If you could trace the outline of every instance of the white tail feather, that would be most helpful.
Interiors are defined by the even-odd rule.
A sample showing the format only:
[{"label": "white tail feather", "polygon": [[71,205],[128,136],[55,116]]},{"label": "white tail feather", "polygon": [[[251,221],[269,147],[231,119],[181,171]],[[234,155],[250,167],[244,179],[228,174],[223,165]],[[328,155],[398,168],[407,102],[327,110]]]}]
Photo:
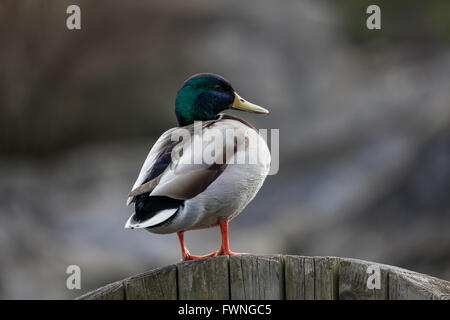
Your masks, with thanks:
[{"label": "white tail feather", "polygon": [[159,212],[155,215],[149,219],[139,223],[133,221],[133,218],[135,214],[134,212],[127,221],[125,225],[125,228],[130,229],[135,229],[146,228],[154,226],[165,221],[171,217],[177,212],[178,208],[175,208],[171,209],[166,209]]}]

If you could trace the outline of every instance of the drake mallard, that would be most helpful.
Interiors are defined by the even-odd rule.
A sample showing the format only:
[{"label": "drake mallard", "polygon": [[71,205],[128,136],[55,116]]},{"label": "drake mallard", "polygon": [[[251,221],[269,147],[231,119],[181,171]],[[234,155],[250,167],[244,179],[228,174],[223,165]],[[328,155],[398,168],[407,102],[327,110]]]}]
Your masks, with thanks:
[{"label": "drake mallard", "polygon": [[[195,75],[186,80],[176,95],[175,112],[179,126],[164,132],[151,149],[127,200],[127,205],[135,202],[135,210],[126,223],[125,228],[137,229],[143,228],[151,232],[160,234],[177,233],[180,242],[183,261],[187,260],[220,255],[236,255],[229,249],[228,223],[241,212],[254,197],[261,187],[269,171],[271,156],[265,140],[251,124],[239,118],[221,112],[228,109],[233,109],[262,114],[269,114],[267,110],[245,100],[238,95],[229,82],[219,75],[203,73]],[[222,242],[219,250],[203,256],[193,256],[187,249],[184,242],[184,231],[208,228],[220,225]],[[231,139],[215,139],[222,143],[220,148],[211,153],[211,136],[218,133],[223,137],[227,137],[231,131],[233,135]],[[199,154],[209,154],[210,161],[205,161],[201,155],[200,161],[191,161]],[[253,154],[257,154],[257,161],[248,161]]]}]

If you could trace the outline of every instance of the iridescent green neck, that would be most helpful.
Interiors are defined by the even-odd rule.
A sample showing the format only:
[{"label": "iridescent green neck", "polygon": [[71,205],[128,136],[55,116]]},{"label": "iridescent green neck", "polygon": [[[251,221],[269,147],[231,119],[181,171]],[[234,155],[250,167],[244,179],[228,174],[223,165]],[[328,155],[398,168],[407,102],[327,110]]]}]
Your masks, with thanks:
[{"label": "iridescent green neck", "polygon": [[188,86],[180,89],[177,96],[175,104],[175,111],[179,126],[185,126],[191,124],[195,121],[200,121],[211,120],[215,118],[215,114],[209,104],[198,97],[205,92],[199,92],[199,89],[192,87]]}]

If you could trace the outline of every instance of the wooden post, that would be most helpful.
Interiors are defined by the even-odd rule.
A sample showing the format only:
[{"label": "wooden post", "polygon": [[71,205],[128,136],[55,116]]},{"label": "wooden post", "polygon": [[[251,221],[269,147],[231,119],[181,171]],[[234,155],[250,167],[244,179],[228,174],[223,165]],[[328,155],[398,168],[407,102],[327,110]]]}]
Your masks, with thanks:
[{"label": "wooden post", "polygon": [[242,255],[238,256],[223,256],[183,262],[154,270],[110,284],[83,295],[77,299],[122,300],[143,299],[171,300],[180,299],[271,299],[310,300],[362,299],[385,300],[415,299],[428,300],[450,300],[450,282],[396,267],[354,259],[331,257],[310,257],[286,255],[269,255],[263,256]]}]

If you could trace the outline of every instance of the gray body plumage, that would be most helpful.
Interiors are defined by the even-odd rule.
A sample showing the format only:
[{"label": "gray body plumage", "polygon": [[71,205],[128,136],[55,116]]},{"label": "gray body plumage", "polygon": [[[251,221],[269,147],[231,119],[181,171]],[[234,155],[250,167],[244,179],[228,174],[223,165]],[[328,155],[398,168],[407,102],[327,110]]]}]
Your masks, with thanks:
[{"label": "gray body plumage", "polygon": [[[163,147],[167,145],[169,137],[177,129],[170,129],[160,137],[148,155],[140,174],[132,190],[128,203],[133,202],[136,194],[148,192],[152,195],[160,195],[184,200],[184,204],[174,209],[163,210],[146,222],[134,223],[132,214],[126,225],[127,228],[144,228],[151,232],[164,234],[190,230],[207,228],[215,226],[222,220],[231,220],[241,212],[254,197],[261,187],[269,171],[270,165],[270,153],[266,143],[256,130],[238,118],[220,116],[218,120],[212,121],[202,128],[203,152],[208,144],[206,140],[211,130],[218,130],[225,138],[228,129],[238,133],[238,139],[229,139],[224,142],[224,150],[232,150],[232,156],[225,160],[222,154],[213,153],[216,161],[220,158],[226,161],[224,165],[212,165],[209,163],[191,164],[192,154],[195,148],[189,145],[177,162],[171,163],[161,176],[144,186],[143,184],[156,161]],[[206,188],[193,196],[192,191],[205,183],[205,179],[210,179]],[[196,137],[193,131],[191,145]],[[222,170],[216,174],[213,170]],[[215,173],[214,180],[210,177]]]}]

